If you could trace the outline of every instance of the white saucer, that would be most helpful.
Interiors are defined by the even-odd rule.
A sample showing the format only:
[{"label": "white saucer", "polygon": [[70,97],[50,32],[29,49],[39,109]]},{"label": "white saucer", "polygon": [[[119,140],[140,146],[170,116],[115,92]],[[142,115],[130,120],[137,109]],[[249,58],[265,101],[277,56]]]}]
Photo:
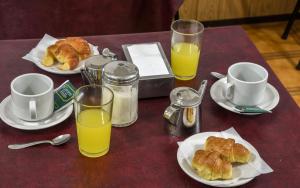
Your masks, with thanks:
[{"label": "white saucer", "polygon": [[[246,174],[254,167],[260,168],[262,164],[261,163],[260,156],[256,149],[248,142],[240,137],[228,133],[224,133],[220,134],[220,132],[202,132],[204,133],[199,133],[191,136],[186,139],[182,142],[181,142],[179,147],[177,151],[177,160],[179,165],[184,172],[189,176],[195,180],[204,184],[209,185],[215,187],[232,187],[239,186],[245,184],[254,179],[254,177],[250,178],[241,179],[242,174]],[[199,176],[196,171],[188,164],[187,160],[191,161],[194,155],[194,152],[199,149],[203,149],[205,141],[210,136],[214,136],[226,138],[231,138],[235,139],[236,143],[243,144],[251,153],[251,158],[249,162],[245,164],[239,165],[233,164],[233,179],[227,180],[216,180],[212,181],[206,180]],[[185,151],[185,157],[182,151]]]},{"label": "white saucer", "polygon": [[1,102],[0,107],[0,117],[4,123],[5,122],[8,125],[15,128],[23,130],[38,130],[47,128],[52,127],[60,123],[69,117],[72,113],[73,109],[73,105],[71,105],[57,112],[53,113],[50,117],[40,121],[32,122],[25,121],[18,118],[13,114],[11,107],[11,97],[10,95],[7,97]]},{"label": "white saucer", "polygon": [[[213,84],[210,89],[210,94],[212,98],[217,104],[226,109],[235,113],[246,115],[257,115],[262,113],[241,113],[236,110],[235,111],[234,104],[233,104],[225,98],[224,97],[222,93],[222,86],[225,82],[226,83],[227,78],[224,78],[220,79]],[[266,110],[271,110],[276,107],[279,102],[280,97],[278,92],[272,85],[268,83],[266,88],[264,97],[262,102],[256,106]]]}]

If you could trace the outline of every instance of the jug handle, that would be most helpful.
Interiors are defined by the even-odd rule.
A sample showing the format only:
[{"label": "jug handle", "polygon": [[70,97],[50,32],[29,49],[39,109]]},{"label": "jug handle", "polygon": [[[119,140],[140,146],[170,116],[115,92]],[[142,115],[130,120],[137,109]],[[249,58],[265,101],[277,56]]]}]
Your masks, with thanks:
[{"label": "jug handle", "polygon": [[171,106],[168,106],[164,112],[163,117],[169,121],[170,123],[175,124],[175,123],[177,120],[177,116],[174,115],[178,113],[175,113],[179,111],[179,108],[178,107],[174,105],[169,105]]}]

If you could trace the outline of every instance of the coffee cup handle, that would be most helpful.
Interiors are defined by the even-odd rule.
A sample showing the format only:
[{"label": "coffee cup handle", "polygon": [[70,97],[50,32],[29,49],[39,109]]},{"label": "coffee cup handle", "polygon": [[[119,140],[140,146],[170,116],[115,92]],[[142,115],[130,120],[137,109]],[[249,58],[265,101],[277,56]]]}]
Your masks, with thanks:
[{"label": "coffee cup handle", "polygon": [[231,100],[233,97],[233,93],[234,85],[230,83],[225,83],[224,86],[224,93],[223,94],[224,96],[227,100]]},{"label": "coffee cup handle", "polygon": [[32,99],[29,101],[29,106],[30,116],[32,120],[38,119],[37,118],[37,114],[36,105],[36,101]]}]

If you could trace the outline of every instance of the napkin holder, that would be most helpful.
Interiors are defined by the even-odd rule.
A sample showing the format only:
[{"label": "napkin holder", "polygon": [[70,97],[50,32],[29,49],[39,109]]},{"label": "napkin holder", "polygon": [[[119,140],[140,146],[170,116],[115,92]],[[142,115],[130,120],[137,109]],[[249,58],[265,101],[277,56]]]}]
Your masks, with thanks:
[{"label": "napkin holder", "polygon": [[[161,45],[158,41],[153,43],[146,43],[149,44],[157,44],[158,47],[161,55],[168,71],[168,74],[161,75],[145,76],[141,76],[139,82],[139,98],[149,98],[158,97],[169,96],[169,95],[175,84],[175,78],[167,58],[166,57]],[[127,61],[132,62],[132,60],[129,52],[127,47],[134,44],[123,44],[122,47]]]}]

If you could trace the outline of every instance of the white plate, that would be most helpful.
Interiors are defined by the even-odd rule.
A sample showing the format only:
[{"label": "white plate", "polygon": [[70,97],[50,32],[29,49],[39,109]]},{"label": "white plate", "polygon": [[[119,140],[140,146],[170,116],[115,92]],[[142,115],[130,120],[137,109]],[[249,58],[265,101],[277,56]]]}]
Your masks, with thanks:
[{"label": "white plate", "polygon": [[1,102],[0,107],[0,117],[4,123],[5,122],[8,125],[15,128],[23,130],[38,130],[47,128],[52,127],[60,123],[69,117],[72,113],[73,109],[73,105],[71,105],[67,107],[66,108],[54,113],[49,117],[43,120],[35,122],[30,122],[22,120],[16,117],[13,113],[11,107],[11,97],[10,95],[7,97]]},{"label": "white plate", "polygon": [[39,61],[40,62],[34,62],[35,65],[39,67],[39,68],[43,70],[51,73],[65,75],[76,74],[80,73],[80,69],[84,63],[84,61],[80,61],[78,65],[75,69],[71,70],[61,70],[58,68],[59,64],[57,62],[56,65],[49,67],[42,65],[43,64]]},{"label": "white plate", "polygon": [[[55,38],[49,35],[45,34],[44,36],[39,42],[36,47],[32,49],[29,53],[24,56],[23,59],[33,62],[36,65],[43,70],[44,70],[51,73],[57,74],[68,75],[72,74],[76,74],[80,73],[80,69],[84,63],[84,60],[79,62],[78,66],[73,70],[66,70],[66,71],[58,69],[58,64],[50,67],[45,66],[41,63],[45,53],[46,53],[47,47],[55,43],[58,39]],[[98,47],[93,45],[89,43],[89,46],[93,55],[97,55],[99,54]]]},{"label": "white plate", "polygon": [[209,181],[204,179],[197,175],[196,171],[190,166],[178,147],[177,156],[177,160],[182,170],[189,176],[195,180],[204,184],[216,187],[233,187],[242,185],[247,183],[255,178],[242,179],[238,179],[243,170],[250,168],[254,169],[252,166],[261,167],[260,158],[259,154],[255,148],[249,143],[240,137],[231,134],[225,133],[220,134],[220,132],[206,132],[202,133],[198,133],[188,138],[181,143],[179,147],[188,147],[193,147],[193,154],[187,157],[192,160],[194,152],[199,149],[203,149],[204,144],[206,139],[210,136],[216,136],[226,138],[231,138],[235,139],[235,142],[243,144],[251,153],[251,160],[246,164],[233,165],[233,179],[229,180],[219,180]]},{"label": "white plate", "polygon": [[[225,98],[224,97],[222,93],[222,85],[227,82],[226,81],[227,78],[222,78],[217,81],[211,86],[210,91],[211,98],[219,105],[224,108],[235,113],[246,115],[257,115],[262,113],[241,113],[236,110],[235,111],[234,104],[233,104]],[[278,92],[272,85],[268,83],[266,88],[264,97],[261,103],[257,105],[259,107],[266,110],[271,110],[276,107],[279,102],[280,97]]]}]

